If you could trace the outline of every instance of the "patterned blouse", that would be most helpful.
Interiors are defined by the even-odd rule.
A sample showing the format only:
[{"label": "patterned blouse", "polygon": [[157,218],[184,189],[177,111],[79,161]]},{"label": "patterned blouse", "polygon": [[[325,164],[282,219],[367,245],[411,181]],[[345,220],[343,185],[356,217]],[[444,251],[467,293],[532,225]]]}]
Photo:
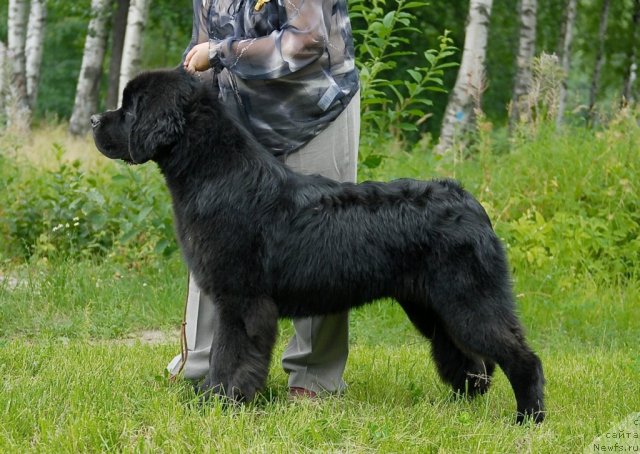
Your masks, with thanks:
[{"label": "patterned blouse", "polygon": [[211,64],[216,71],[221,100],[236,117],[240,118],[259,141],[277,156],[296,151],[314,137],[342,112],[359,88],[358,74],[354,62],[354,52],[351,28],[345,0],[193,0],[194,15],[192,39],[183,57],[198,43],[209,42]]}]

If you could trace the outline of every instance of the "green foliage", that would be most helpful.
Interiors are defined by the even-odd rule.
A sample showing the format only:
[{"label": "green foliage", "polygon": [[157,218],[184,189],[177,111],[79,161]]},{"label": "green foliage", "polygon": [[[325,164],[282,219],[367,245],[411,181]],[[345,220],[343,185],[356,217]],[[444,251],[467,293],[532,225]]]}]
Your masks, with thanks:
[{"label": "green foliage", "polygon": [[[408,133],[419,132],[418,126],[430,116],[428,109],[434,105],[428,92],[445,92],[443,85],[444,70],[457,64],[446,60],[456,53],[447,30],[439,39],[439,48],[422,51],[423,63],[398,74],[397,62],[399,57],[418,54],[413,51],[402,50],[402,46],[410,44],[409,35],[419,31],[415,26],[417,18],[411,11],[427,7],[427,2],[396,0],[394,10],[386,11],[386,0],[355,0],[350,3],[351,16],[355,22],[363,25],[363,29],[355,29],[354,34],[356,41],[356,61],[360,69],[362,111],[362,132],[361,139],[365,147],[380,143],[380,139],[402,141]],[[369,162],[373,164],[379,162],[378,158],[364,159],[365,166]]]},{"label": "green foliage", "polygon": [[534,143],[521,142],[519,152],[507,159],[521,161],[517,168],[529,168],[529,188],[516,187],[509,200],[520,209],[516,212],[512,212],[508,222],[504,224],[503,231],[512,246],[510,252],[513,261],[526,268],[533,267],[570,269],[579,275],[587,274],[610,279],[637,277],[640,271],[637,266],[640,255],[640,200],[635,183],[640,170],[634,145],[640,138],[637,116],[628,111],[622,111],[605,131],[587,135],[578,130],[571,130],[564,134],[555,133],[550,125],[540,133]]},{"label": "green foliage", "polygon": [[164,185],[156,173],[140,169],[133,171],[123,165],[113,165],[93,171],[83,170],[79,161],[67,162],[62,159],[64,151],[60,145],[54,144],[56,163],[53,171],[40,169],[26,162],[16,162],[6,158],[0,160],[3,170],[0,174],[0,186],[4,187],[3,193],[8,203],[0,206],[1,229],[5,240],[0,247],[0,255],[28,258],[32,256],[52,258],[105,256],[105,254],[144,257],[150,254],[169,254],[177,249],[173,237],[170,205]]},{"label": "green foliage", "polygon": [[[601,102],[601,108],[615,106],[619,103],[622,90],[623,80],[631,64],[632,48],[637,55],[640,45],[640,35],[636,33],[634,43],[634,30],[632,24],[632,17],[635,7],[635,0],[618,0],[610,2],[605,43],[605,55],[599,85],[598,98]],[[575,74],[584,73],[584,77],[574,79],[573,89],[579,103],[584,104],[588,102],[592,76],[598,47],[596,40],[598,35],[599,23],[603,1],[583,1],[579,2],[576,27],[577,32],[575,37],[574,46],[577,63],[573,66],[572,70]],[[636,98],[640,86],[636,80],[635,90]]]},{"label": "green foliage", "polygon": [[164,0],[155,0],[149,12],[149,17],[144,39],[142,68],[166,68],[178,66],[182,58],[182,54],[191,40],[191,33],[193,13],[185,2],[171,2]]},{"label": "green foliage", "polygon": [[90,0],[81,0],[72,2],[60,0],[47,1],[47,19],[45,31],[41,77],[38,92],[38,98],[35,114],[37,118],[54,117],[69,118],[73,107],[77,80],[80,71],[82,54],[90,16]]}]

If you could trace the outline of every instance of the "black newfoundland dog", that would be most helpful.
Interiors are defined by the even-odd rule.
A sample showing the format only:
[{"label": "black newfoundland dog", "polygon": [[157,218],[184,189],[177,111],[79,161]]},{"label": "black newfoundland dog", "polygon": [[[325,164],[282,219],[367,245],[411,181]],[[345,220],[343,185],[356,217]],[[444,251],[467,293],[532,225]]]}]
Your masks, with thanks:
[{"label": "black newfoundland dog", "polygon": [[452,386],[455,392],[471,396],[487,392],[496,363],[503,369],[515,393],[519,423],[530,416],[536,423],[544,419],[543,392],[544,377],[540,360],[527,345],[516,314],[505,252],[482,206],[453,180],[421,181],[405,179],[391,182],[339,183],[320,176],[297,175],[251,139],[235,120],[226,115],[215,91],[182,70],[143,73],[125,87],[122,108],[91,117],[96,146],[105,156],[135,164],[155,161],[163,173],[172,196],[177,233],[187,264],[202,291],[215,296],[217,316],[209,373],[199,391],[240,401],[252,399],[265,384],[279,317],[298,317],[342,312],[388,296],[399,303],[415,326],[432,344],[432,353],[441,378]]}]

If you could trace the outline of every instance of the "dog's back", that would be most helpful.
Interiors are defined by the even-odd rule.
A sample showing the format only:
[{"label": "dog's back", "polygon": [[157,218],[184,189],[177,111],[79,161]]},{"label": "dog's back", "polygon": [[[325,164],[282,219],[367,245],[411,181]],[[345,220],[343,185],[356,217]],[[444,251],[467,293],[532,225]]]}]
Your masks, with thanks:
[{"label": "dog's back", "polygon": [[[499,265],[507,262],[486,213],[480,204],[454,180],[423,181],[404,179],[388,183],[368,182],[357,184],[328,182],[324,187],[319,179],[294,177],[300,180],[310,182],[312,189],[307,189],[298,181],[294,195],[298,203],[275,223],[275,230],[268,233],[265,269],[267,279],[273,286],[273,295],[285,316],[298,316],[329,311],[336,312],[383,297],[401,298],[410,292],[404,283],[443,267],[445,260],[454,260],[457,255],[473,251],[473,259],[489,270]],[[427,293],[426,283],[416,286],[415,292]],[[303,307],[296,303],[300,298],[310,302]],[[306,192],[305,198],[297,195]],[[506,268],[500,265],[500,273]]]}]

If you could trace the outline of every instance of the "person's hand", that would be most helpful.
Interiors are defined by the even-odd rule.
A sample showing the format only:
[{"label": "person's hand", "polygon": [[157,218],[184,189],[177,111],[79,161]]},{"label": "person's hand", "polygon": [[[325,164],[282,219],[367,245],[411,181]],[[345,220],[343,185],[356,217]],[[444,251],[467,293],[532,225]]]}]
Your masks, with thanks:
[{"label": "person's hand", "polygon": [[209,42],[205,42],[197,45],[192,48],[189,52],[185,58],[184,63],[184,67],[187,72],[192,73],[203,71],[205,71],[210,68],[209,55]]}]

